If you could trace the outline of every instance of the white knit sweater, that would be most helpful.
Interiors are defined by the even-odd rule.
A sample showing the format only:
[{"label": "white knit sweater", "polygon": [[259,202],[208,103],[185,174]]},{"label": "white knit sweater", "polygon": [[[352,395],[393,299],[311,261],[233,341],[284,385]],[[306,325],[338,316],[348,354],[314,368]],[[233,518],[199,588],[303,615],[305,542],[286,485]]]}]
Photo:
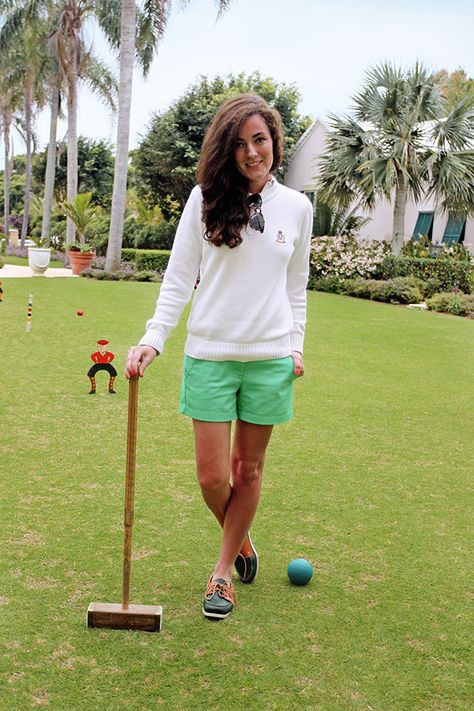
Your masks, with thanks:
[{"label": "white knit sweater", "polygon": [[295,350],[302,352],[306,314],[306,289],[309,267],[309,254],[312,225],[312,206],[305,196],[271,179],[262,190],[262,211],[265,221],[264,233],[257,232],[248,226],[242,230],[243,243],[231,249],[225,245],[217,247],[203,239],[204,227],[201,217],[202,195],[198,185],[193,189],[181,217],[169,262],[160,291],[154,316],[147,322],[145,334],[139,345],[149,345],[162,352],[167,338],[179,319],[192,294],[199,273],[200,282],[195,292],[188,322],[188,336],[185,348],[185,354],[199,359],[248,361],[285,357]]}]

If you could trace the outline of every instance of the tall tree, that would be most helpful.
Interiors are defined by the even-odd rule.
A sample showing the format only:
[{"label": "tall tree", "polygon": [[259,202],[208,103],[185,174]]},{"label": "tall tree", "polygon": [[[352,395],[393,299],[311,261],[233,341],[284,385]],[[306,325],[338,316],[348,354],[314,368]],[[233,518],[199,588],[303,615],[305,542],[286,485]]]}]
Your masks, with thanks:
[{"label": "tall tree", "polygon": [[[120,47],[120,76],[114,187],[112,202],[112,211],[106,262],[106,270],[117,271],[120,265],[123,226],[125,209],[128,160],[129,132],[133,70],[134,38],[137,34],[137,48],[146,74],[159,38],[163,35],[173,0],[147,0],[144,5],[143,13],[138,9],[135,0],[122,0]],[[230,4],[231,0],[216,0],[220,13]]]},{"label": "tall tree", "polygon": [[442,94],[446,101],[446,107],[448,113],[451,110],[463,99],[468,95],[474,96],[474,79],[468,76],[464,69],[460,68],[451,73],[444,69],[438,71],[435,75],[440,81]]},{"label": "tall tree", "polygon": [[[77,143],[78,84],[80,79],[95,78],[96,83],[101,83],[104,92],[108,94],[109,103],[113,103],[114,81],[112,74],[103,64],[98,65],[86,48],[83,34],[84,24],[88,18],[95,20],[104,32],[109,42],[115,43],[117,38],[120,7],[120,0],[56,0],[56,12],[54,18],[54,27],[51,37],[54,53],[64,77],[67,88],[67,121],[68,125],[67,142],[68,169],[67,173],[67,199],[70,203],[77,193],[78,172]],[[66,242],[74,242],[75,230],[73,222],[68,216]]]},{"label": "tall tree", "polygon": [[[86,81],[114,111],[114,96],[116,92],[116,82],[110,70],[86,49],[83,37],[83,25],[86,18],[91,17],[97,20],[111,42],[116,40],[120,0],[26,0],[0,0],[0,10],[6,12],[6,20],[0,35],[0,50],[15,47],[19,38],[24,37],[33,31],[37,33],[36,50],[43,58],[42,75],[49,87],[51,108],[50,147],[44,205],[44,222],[42,231],[46,234],[49,224],[54,177],[54,148],[56,144],[56,127],[61,87],[65,84],[67,89],[68,125],[68,200],[72,199],[77,191],[77,85],[79,80]],[[74,224],[68,219],[68,241],[74,241]],[[31,68],[34,64],[26,57],[24,63]],[[39,28],[43,31],[40,37]]]},{"label": "tall tree", "polygon": [[44,103],[44,89],[46,54],[45,40],[47,35],[46,22],[35,13],[22,12],[22,24],[17,23],[17,8],[15,2],[12,13],[2,27],[0,34],[0,50],[7,53],[10,70],[10,81],[15,85],[21,86],[25,127],[26,158],[25,191],[23,218],[21,233],[21,245],[23,247],[28,228],[30,199],[31,195],[31,174],[33,139],[33,124],[35,107],[42,107]]},{"label": "tall tree", "polygon": [[416,203],[427,197],[433,197],[438,208],[457,216],[474,215],[474,154],[472,147],[474,124],[474,101],[470,96],[463,99],[447,114],[440,81],[419,63],[405,72],[387,62],[368,71],[363,88],[354,98],[354,116],[343,118],[332,116],[326,151],[322,158],[318,186],[320,190],[318,197],[325,202],[343,207],[353,203],[372,210],[378,199],[383,197],[393,203],[392,249],[395,254],[400,253],[404,240],[406,203],[410,196]]},{"label": "tall tree", "polygon": [[[106,140],[93,140],[79,135],[78,142],[78,192],[92,192],[94,204],[110,209],[113,180],[113,170],[114,164],[112,148]],[[65,201],[67,193],[67,159],[66,144],[58,143],[52,146],[56,157],[54,197],[58,203]],[[46,150],[36,155],[33,165],[33,172],[34,186],[37,193],[42,192],[45,186],[50,145]]]},{"label": "tall tree", "polygon": [[153,116],[148,132],[135,153],[133,162],[137,170],[137,187],[141,196],[146,198],[151,205],[161,202],[166,213],[166,196],[178,202],[182,209],[195,180],[195,173],[200,150],[206,129],[221,104],[227,99],[239,93],[252,92],[259,94],[280,112],[282,117],[285,145],[283,169],[297,141],[311,122],[311,118],[299,115],[298,108],[301,96],[294,86],[278,82],[271,78],[265,78],[257,72],[250,75],[240,74],[210,80],[203,76],[165,112]]},{"label": "tall tree", "polygon": [[45,176],[44,198],[42,208],[42,229],[41,234],[42,238],[48,238],[50,233],[51,219],[55,178],[56,152],[56,145],[57,127],[60,110],[61,93],[60,88],[53,80],[50,83],[51,94],[50,107],[50,126]]},{"label": "tall tree", "polygon": [[11,79],[8,61],[4,52],[0,64],[0,121],[2,130],[4,145],[4,188],[3,211],[3,229],[5,234],[8,235],[10,224],[10,176],[11,172],[10,161],[10,135],[12,126],[15,121],[19,121],[19,117],[18,113],[21,105],[21,95],[16,84]]}]

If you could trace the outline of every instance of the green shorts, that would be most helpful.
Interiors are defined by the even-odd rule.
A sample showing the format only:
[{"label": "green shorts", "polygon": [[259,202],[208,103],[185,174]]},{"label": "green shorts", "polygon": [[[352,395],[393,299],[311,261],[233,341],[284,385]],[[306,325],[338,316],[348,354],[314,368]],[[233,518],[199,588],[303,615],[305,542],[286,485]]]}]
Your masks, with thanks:
[{"label": "green shorts", "polygon": [[292,404],[293,383],[295,379],[292,357],[247,362],[226,360],[222,361],[203,360],[185,356],[179,411],[195,419],[213,422],[223,422],[239,419],[256,424],[278,424],[289,420],[293,417]]}]

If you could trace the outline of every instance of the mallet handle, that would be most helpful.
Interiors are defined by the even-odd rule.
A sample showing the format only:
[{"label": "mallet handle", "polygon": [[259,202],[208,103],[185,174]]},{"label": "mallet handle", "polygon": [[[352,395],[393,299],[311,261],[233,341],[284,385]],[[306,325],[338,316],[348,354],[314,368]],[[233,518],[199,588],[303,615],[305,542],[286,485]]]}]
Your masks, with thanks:
[{"label": "mallet handle", "polygon": [[136,375],[130,378],[129,383],[128,416],[127,439],[126,467],[124,522],[123,576],[123,584],[122,605],[125,610],[129,607],[130,589],[131,561],[133,519],[134,509],[135,472],[136,460],[137,419],[138,403],[138,384],[139,376]]}]

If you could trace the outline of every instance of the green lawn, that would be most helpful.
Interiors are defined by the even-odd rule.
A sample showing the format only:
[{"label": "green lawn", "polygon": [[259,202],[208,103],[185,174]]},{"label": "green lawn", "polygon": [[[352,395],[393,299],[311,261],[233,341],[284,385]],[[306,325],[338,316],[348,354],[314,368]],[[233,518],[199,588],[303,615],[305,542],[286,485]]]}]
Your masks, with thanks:
[{"label": "green lawn", "polygon": [[[21,266],[28,266],[28,258],[21,257],[17,257],[12,255],[5,255],[4,258],[6,264],[9,264]],[[52,259],[49,266],[53,268],[64,268],[64,263],[60,261]],[[0,271],[0,278],[1,276],[1,269]]]},{"label": "green lawn", "polygon": [[[89,601],[120,602],[124,465],[126,436],[127,386],[121,377],[116,380],[117,396],[107,395],[105,373],[97,374],[98,394],[91,398],[86,375],[97,338],[108,338],[120,373],[128,346],[137,341],[154,306],[157,284],[40,279],[4,279],[4,302],[0,307],[2,381],[0,423],[0,614],[0,709],[48,707],[55,710],[188,709],[367,709],[375,711],[456,711],[472,709],[473,685],[473,426],[472,393],[474,323],[468,320],[321,293],[310,293],[305,362],[308,375],[296,384],[295,420],[277,428],[267,457],[263,498],[252,534],[262,560],[260,574],[253,586],[238,585],[238,607],[228,620],[212,624],[200,612],[203,589],[217,553],[218,526],[205,509],[194,478],[191,422],[176,413],[186,318],[173,335],[165,351],[140,384],[140,395],[132,598],[136,603],[164,605],[163,631],[159,634],[86,629],[85,614]],[[297,555],[310,559],[316,572],[308,587],[291,587],[286,578],[286,564]],[[25,334],[28,290],[33,289],[33,328]]]}]

